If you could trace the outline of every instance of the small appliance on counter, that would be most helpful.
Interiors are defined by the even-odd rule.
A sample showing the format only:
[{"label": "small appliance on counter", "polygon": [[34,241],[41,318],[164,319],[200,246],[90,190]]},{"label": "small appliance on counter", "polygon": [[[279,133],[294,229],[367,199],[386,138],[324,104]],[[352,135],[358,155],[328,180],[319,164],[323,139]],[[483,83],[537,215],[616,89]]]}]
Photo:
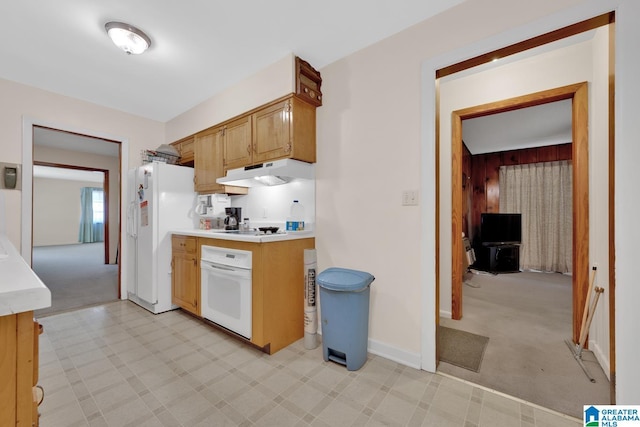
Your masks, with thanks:
[{"label": "small appliance on counter", "polygon": [[226,194],[208,194],[204,195],[198,195],[197,205],[195,209],[196,213],[202,217],[216,217],[225,215],[225,208],[230,207],[230,197]]},{"label": "small appliance on counter", "polygon": [[241,207],[225,207],[226,218],[224,220],[225,230],[239,230],[239,225],[241,221],[242,216],[241,215]]},{"label": "small appliance on counter", "polygon": [[219,229],[224,228],[225,208],[230,207],[230,197],[225,194],[208,194],[204,195],[198,195],[195,211],[200,217],[200,223],[199,228],[208,230],[211,229]]}]

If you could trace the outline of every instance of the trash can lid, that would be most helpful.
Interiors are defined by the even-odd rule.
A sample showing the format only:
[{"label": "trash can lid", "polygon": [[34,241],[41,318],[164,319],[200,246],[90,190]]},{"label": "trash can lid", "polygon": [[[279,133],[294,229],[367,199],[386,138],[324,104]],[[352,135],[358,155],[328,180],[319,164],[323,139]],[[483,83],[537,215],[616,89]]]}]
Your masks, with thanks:
[{"label": "trash can lid", "polygon": [[363,290],[371,284],[375,278],[371,274],[366,272],[342,268],[331,267],[321,272],[317,277],[317,282],[322,288],[335,291],[359,291]]}]

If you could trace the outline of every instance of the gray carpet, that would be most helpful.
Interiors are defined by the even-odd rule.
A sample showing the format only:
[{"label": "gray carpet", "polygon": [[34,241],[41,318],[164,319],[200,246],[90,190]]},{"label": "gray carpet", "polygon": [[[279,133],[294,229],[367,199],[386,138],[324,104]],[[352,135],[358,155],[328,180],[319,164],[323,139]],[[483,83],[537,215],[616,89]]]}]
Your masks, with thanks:
[{"label": "gray carpet", "polygon": [[487,346],[480,371],[475,372],[445,363],[439,363],[438,371],[499,391],[580,419],[584,404],[609,404],[609,382],[592,352],[583,351],[583,361],[596,379],[596,383],[591,383],[573,357],[565,342],[572,334],[572,300],[571,277],[554,273],[521,272],[513,274],[489,275],[466,275],[465,279],[479,287],[463,286],[463,318],[458,321],[445,318],[440,319],[441,325],[489,337],[491,345]]},{"label": "gray carpet", "polygon": [[479,371],[488,342],[490,338],[467,332],[440,326],[439,329],[439,347],[440,361],[454,365],[475,372]]},{"label": "gray carpet", "polygon": [[34,247],[32,267],[35,272],[50,290],[52,295],[52,306],[35,312],[36,318],[88,306],[100,304],[118,299],[118,265],[112,265],[104,264],[104,243],[86,243],[84,244]]}]

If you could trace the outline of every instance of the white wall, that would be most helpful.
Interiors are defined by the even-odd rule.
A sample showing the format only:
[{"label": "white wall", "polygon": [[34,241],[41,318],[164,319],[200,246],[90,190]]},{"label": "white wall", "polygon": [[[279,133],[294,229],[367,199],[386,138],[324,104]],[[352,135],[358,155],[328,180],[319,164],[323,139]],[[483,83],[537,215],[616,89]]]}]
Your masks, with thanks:
[{"label": "white wall", "polygon": [[81,187],[102,187],[101,183],[59,179],[41,178],[34,178],[33,187],[34,200],[33,219],[33,246],[42,246],[78,244],[80,222],[81,218],[81,205],[80,201]]},{"label": "white wall", "polygon": [[231,205],[235,207],[242,207],[242,218],[249,218],[254,227],[260,226],[260,223],[269,224],[280,227],[284,227],[287,218],[290,214],[290,208],[294,199],[304,206],[305,216],[305,223],[311,230],[315,221],[315,183],[311,180],[298,179],[286,184],[274,186],[253,187],[249,189],[249,195],[231,196]]},{"label": "white wall", "polygon": [[[129,151],[124,154],[127,158],[131,158],[133,163],[139,162],[139,152],[144,148],[156,148],[164,139],[164,124],[75,99],[5,80],[0,79],[0,144],[0,158],[2,162],[21,163],[27,160],[22,158],[23,150],[23,138],[30,135],[23,135],[23,120],[30,119],[54,128],[63,127],[82,133],[117,136],[127,141]],[[22,251],[21,229],[23,224],[22,199],[22,195],[30,192],[29,183],[23,181],[23,191],[0,190],[5,193],[7,209],[7,235],[14,245]],[[25,221],[30,221],[30,217],[24,217]]]}]

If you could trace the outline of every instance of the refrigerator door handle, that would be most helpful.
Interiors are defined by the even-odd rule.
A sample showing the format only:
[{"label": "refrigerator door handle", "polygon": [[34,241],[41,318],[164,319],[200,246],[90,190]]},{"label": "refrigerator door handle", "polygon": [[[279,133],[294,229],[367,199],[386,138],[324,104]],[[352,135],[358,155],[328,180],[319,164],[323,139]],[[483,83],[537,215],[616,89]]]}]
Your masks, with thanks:
[{"label": "refrigerator door handle", "polygon": [[127,211],[127,234],[135,239],[137,236],[137,227],[135,211],[136,206],[136,202],[130,202]]}]

